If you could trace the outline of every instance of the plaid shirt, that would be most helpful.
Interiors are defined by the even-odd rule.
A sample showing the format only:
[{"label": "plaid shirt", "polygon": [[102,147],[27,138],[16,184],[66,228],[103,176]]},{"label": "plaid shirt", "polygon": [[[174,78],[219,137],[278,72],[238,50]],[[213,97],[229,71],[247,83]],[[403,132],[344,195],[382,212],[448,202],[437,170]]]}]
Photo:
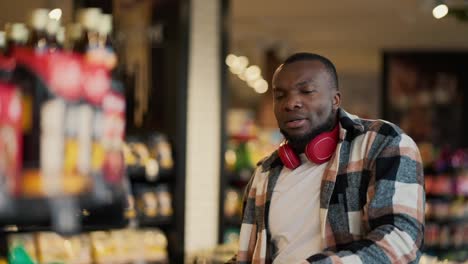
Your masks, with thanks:
[{"label": "plaid shirt", "polygon": [[[425,195],[422,163],[418,149],[414,141],[393,124],[382,120],[371,120],[361,119],[339,109],[340,139],[335,153],[329,162],[322,178],[320,200],[320,215],[321,233],[324,250],[303,260],[302,263],[418,263],[420,251],[423,241]],[[256,264],[271,263],[275,254],[268,227],[269,207],[274,187],[283,168],[276,151],[260,163],[245,190],[243,218],[240,235],[239,253],[231,260],[238,263],[252,263]],[[294,224],[293,214],[290,223]]]}]

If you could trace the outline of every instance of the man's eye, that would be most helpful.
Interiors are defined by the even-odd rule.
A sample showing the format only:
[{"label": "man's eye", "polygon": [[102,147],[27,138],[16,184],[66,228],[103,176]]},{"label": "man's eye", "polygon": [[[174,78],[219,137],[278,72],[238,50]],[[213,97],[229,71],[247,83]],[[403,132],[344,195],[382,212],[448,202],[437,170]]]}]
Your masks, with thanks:
[{"label": "man's eye", "polygon": [[275,99],[279,100],[277,99],[282,99],[284,96],[284,94],[282,93],[275,93],[274,98],[275,96]]},{"label": "man's eye", "polygon": [[315,90],[302,90],[301,92],[304,94],[311,94],[315,92]]}]

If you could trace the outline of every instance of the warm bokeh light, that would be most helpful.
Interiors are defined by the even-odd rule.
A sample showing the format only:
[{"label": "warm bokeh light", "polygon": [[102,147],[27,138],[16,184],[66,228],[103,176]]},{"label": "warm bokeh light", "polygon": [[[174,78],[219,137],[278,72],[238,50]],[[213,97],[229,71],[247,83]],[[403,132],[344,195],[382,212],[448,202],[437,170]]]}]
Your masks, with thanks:
[{"label": "warm bokeh light", "polygon": [[265,93],[268,89],[268,84],[263,78],[261,74],[261,70],[259,66],[255,65],[249,65],[249,61],[247,57],[243,56],[237,56],[233,54],[230,54],[226,56],[225,62],[229,67],[230,72],[237,75],[240,79],[244,81],[258,93]]},{"label": "warm bokeh light", "polygon": [[268,89],[268,83],[263,79],[259,79],[255,81],[253,87],[256,92],[260,94],[261,94],[265,93]]},{"label": "warm bokeh light", "polygon": [[448,9],[447,5],[443,4],[441,4],[437,6],[433,9],[433,15],[436,19],[440,19],[444,17],[448,14],[449,9]]},{"label": "warm bokeh light", "polygon": [[225,62],[227,66],[228,65],[230,67],[232,67],[233,63],[234,64],[238,57],[237,56],[233,54],[229,54],[226,58]]},{"label": "warm bokeh light", "polygon": [[261,76],[261,71],[259,67],[255,65],[251,65],[253,66],[249,66],[245,71],[245,73],[244,75],[246,80],[255,80],[260,78]]},{"label": "warm bokeh light", "polygon": [[248,58],[244,56],[240,56],[239,58],[238,56],[238,65],[242,70],[246,69],[249,63],[249,62]]},{"label": "warm bokeh light", "polygon": [[54,9],[49,12],[49,18],[52,19],[56,20],[60,20],[60,19],[62,15],[62,10],[58,8]]}]

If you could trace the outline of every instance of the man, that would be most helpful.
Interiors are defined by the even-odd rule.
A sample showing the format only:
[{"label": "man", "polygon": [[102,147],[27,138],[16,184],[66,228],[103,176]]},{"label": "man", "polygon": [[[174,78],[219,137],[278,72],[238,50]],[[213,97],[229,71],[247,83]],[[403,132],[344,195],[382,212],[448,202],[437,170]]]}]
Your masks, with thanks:
[{"label": "man", "polygon": [[418,263],[423,240],[425,195],[422,165],[419,152],[415,143],[395,125],[382,120],[366,120],[350,114],[340,108],[341,98],[336,70],[332,62],[318,54],[300,53],[291,56],[276,70],[273,79],[274,111],[279,128],[287,141],[270,156],[261,161],[247,187],[244,199],[243,220],[241,228],[239,251],[234,261],[238,263],[272,263],[279,264],[310,263]]}]

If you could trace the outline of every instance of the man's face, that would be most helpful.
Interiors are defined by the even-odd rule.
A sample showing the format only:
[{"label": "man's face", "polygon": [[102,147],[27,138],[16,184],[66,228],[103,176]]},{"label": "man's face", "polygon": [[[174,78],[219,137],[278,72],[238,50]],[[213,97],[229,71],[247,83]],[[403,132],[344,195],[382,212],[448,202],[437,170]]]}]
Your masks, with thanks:
[{"label": "man's face", "polygon": [[340,94],[335,87],[332,87],[331,77],[324,66],[320,61],[312,60],[303,60],[280,66],[276,71],[273,77],[274,110],[278,125],[284,136],[291,142],[309,141],[318,134],[330,129],[334,126],[335,118],[334,114],[340,105]]}]

